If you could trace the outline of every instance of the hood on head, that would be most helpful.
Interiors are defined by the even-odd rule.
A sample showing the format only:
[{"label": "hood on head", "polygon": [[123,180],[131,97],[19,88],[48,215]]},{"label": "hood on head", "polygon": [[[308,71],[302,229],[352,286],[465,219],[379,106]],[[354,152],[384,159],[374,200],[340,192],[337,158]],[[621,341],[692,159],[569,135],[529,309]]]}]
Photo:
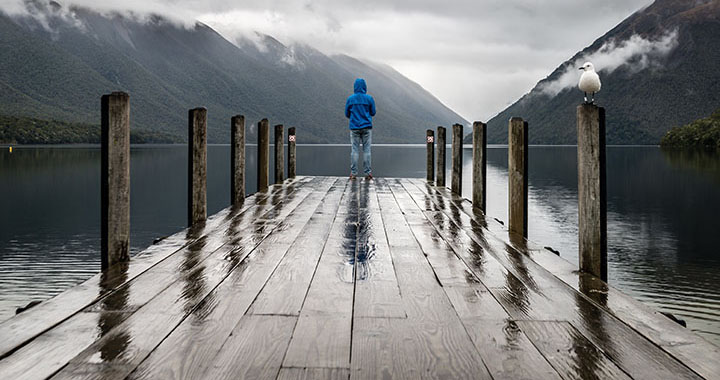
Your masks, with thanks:
[{"label": "hood on head", "polygon": [[363,94],[367,93],[367,86],[365,80],[361,78],[359,78],[355,80],[354,85],[354,93],[363,93]]}]

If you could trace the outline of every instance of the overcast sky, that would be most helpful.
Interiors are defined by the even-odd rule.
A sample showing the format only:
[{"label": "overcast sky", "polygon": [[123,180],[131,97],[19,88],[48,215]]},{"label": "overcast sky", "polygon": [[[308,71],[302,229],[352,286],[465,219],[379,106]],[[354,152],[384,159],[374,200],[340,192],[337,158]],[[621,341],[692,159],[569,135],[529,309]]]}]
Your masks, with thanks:
[{"label": "overcast sky", "polygon": [[[197,19],[213,27],[231,41],[241,35],[256,31],[271,35],[284,43],[302,42],[317,48],[326,53],[343,53],[359,58],[382,62],[390,65],[431,92],[447,105],[470,121],[477,120],[486,121],[523,95],[561,63],[592,42],[634,12],[650,4],[652,0],[611,0],[597,1],[575,0],[373,0],[358,1],[338,0],[185,0],[59,0],[65,4],[72,3],[103,10],[134,10],[138,12],[156,12],[187,21]],[[10,3],[21,0],[0,0],[8,8]]]}]

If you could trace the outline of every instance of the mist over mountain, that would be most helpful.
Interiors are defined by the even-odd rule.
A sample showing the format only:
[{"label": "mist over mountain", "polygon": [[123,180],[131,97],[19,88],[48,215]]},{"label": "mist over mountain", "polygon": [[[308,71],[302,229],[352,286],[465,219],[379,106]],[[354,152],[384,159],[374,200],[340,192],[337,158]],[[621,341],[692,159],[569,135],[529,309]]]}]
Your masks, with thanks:
[{"label": "mist over mountain", "polygon": [[682,0],[657,0],[651,5],[633,14],[588,47],[565,62],[546,78],[542,80],[527,94],[488,122],[488,141],[492,143],[507,143],[507,121],[514,116],[523,117],[530,124],[529,137],[532,144],[576,144],[575,107],[583,101],[583,94],[576,88],[580,73],[578,69],[585,60],[593,62],[602,80],[602,90],[596,96],[596,103],[606,108],[606,124],[607,144],[656,144],[671,127],[685,124],[712,113],[720,104],[720,1]]},{"label": "mist over mountain", "polygon": [[345,143],[348,139],[344,105],[356,77],[364,77],[378,105],[378,114],[375,120],[374,142],[423,142],[425,128],[466,121],[421,87],[388,66],[356,59],[345,55],[329,56],[307,45],[285,45],[267,35],[230,42],[206,25],[199,23],[190,27],[177,24],[159,16],[141,17],[125,14],[102,14],[83,8],[68,9],[55,2],[27,2],[31,15],[11,16],[0,14],[0,114],[100,124],[100,95],[114,91],[127,91],[131,97],[131,128],[187,136],[187,110],[199,106],[208,107],[208,130],[210,142],[229,142],[230,116],[244,113],[251,140],[258,120],[267,116],[271,123],[298,127],[299,142],[328,143]]}]

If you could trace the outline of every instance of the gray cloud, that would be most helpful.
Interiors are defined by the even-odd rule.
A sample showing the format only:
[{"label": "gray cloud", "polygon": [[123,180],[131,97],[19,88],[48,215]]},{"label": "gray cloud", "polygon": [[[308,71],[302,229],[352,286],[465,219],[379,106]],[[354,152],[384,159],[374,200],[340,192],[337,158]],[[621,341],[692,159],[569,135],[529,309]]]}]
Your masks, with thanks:
[{"label": "gray cloud", "polygon": [[[649,4],[652,0],[608,0],[601,2],[581,0],[454,0],[448,1],[426,0],[366,0],[361,2],[346,0],[242,0],[113,0],[99,2],[95,0],[67,0],[63,3],[84,6],[103,12],[132,11],[136,14],[157,13],[187,25],[192,25],[196,19],[210,25],[231,41],[254,36],[254,32],[269,34],[286,44],[305,43],[327,53],[343,53],[360,58],[387,63],[435,94],[439,99],[469,120],[486,120],[527,92],[558,65],[586,46],[635,11]],[[9,13],[22,13],[22,0],[0,0],[0,8]]]},{"label": "gray cloud", "polygon": [[629,66],[631,72],[638,72],[652,65],[659,65],[659,59],[671,52],[678,45],[678,31],[674,30],[655,40],[646,39],[638,35],[634,35],[623,41],[611,41],[601,46],[598,50],[582,56],[566,67],[560,77],[554,81],[542,83],[539,89],[543,94],[554,96],[563,90],[577,85],[580,76],[577,69],[586,61],[592,62],[598,72],[610,73],[622,66]]}]

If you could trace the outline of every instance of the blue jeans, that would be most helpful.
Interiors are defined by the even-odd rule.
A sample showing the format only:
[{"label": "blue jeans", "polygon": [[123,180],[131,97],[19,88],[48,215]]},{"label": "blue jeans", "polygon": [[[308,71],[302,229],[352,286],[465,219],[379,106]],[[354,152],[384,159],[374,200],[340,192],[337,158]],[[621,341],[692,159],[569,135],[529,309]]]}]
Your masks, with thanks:
[{"label": "blue jeans", "polygon": [[352,175],[357,175],[358,169],[357,167],[358,163],[360,148],[361,143],[363,146],[363,162],[364,172],[366,175],[371,173],[371,151],[372,129],[368,128],[355,130],[350,130],[351,150],[351,164],[350,169]]}]

